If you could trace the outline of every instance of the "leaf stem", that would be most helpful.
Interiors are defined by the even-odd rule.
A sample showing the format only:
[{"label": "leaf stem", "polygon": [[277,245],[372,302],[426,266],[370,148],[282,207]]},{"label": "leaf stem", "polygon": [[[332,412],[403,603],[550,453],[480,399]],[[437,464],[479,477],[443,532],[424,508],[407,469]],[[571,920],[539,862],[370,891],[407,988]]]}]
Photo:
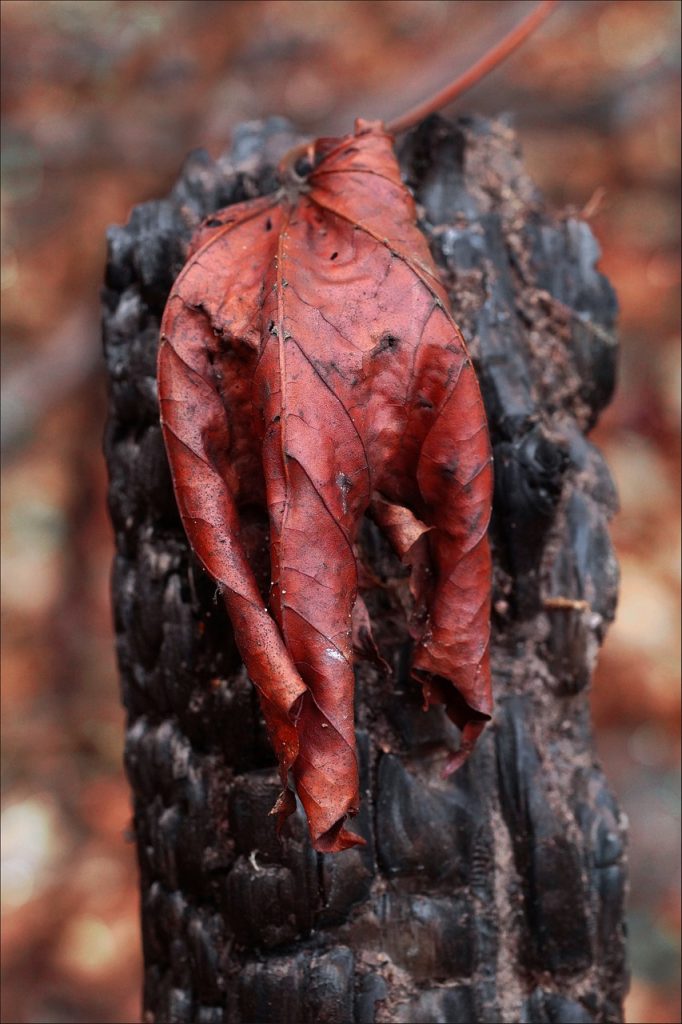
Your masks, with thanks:
[{"label": "leaf stem", "polygon": [[408,129],[432,113],[447,105],[477,83],[516,50],[549,15],[557,4],[559,0],[542,0],[526,17],[501,40],[468,69],[442,90],[389,123],[386,129],[393,134],[397,134]]}]

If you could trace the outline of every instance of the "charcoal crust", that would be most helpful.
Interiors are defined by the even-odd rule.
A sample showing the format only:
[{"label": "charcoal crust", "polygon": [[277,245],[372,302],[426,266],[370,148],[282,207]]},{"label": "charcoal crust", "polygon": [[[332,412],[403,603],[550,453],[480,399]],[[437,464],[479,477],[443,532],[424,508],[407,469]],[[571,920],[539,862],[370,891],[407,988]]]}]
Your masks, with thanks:
[{"label": "charcoal crust", "polygon": [[356,713],[363,807],[353,824],[368,845],[329,856],[312,851],[302,813],[294,814],[278,839],[271,810],[279,781],[253,689],[243,669],[219,595],[187,546],[175,505],[159,424],[155,372],[160,316],[195,226],[215,209],[273,190],[276,161],[298,140],[287,121],[272,119],[238,128],[230,151],[215,161],[200,151],[190,155],[169,197],[135,207],[127,225],[111,229],[102,311],[110,406],[104,447],[110,475],[109,504],[116,540],[113,581],[116,642],[127,722],[126,767],[132,790],[141,887],[145,1020],[159,1024],[364,1024],[375,1022],[621,1023],[626,984],[624,913],[626,838],[624,821],[593,752],[587,692],[594,663],[617,602],[618,571],[606,524],[617,503],[608,468],[587,435],[613,392],[616,358],[614,293],[596,267],[599,247],[583,220],[549,211],[525,170],[508,120],[432,118],[399,141],[399,160],[479,375],[491,429],[497,479],[491,535],[495,569],[492,658],[496,711],[469,763],[447,780],[441,778],[445,746],[456,746],[457,732],[439,708],[425,714],[410,674],[410,644],[404,609],[404,572],[370,520],[360,532],[361,556],[380,585],[364,594],[391,677],[371,663],[358,664]]}]

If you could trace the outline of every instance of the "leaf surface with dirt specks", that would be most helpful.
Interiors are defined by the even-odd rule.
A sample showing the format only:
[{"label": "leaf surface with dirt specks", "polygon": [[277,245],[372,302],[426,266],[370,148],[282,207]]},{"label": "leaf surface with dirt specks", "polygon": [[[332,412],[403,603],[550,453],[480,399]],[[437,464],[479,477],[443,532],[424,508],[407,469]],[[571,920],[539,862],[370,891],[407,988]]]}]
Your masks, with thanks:
[{"label": "leaf surface with dirt specks", "polygon": [[[487,531],[492,497],[492,467],[487,423],[475,373],[426,242],[418,228],[413,200],[402,182],[390,137],[380,123],[358,121],[354,136],[319,140],[290,168],[278,193],[221,210],[203,223],[168,300],[163,320],[158,372],[162,423],[179,509],[193,550],[221,588],[243,660],[256,688],[280,768],[283,790],[276,809],[282,822],[295,806],[289,775],[306,812],[315,849],[332,853],[363,841],[344,826],[359,804],[353,705],[353,636],[371,648],[369,618],[359,596],[354,542],[363,514],[371,515],[412,570],[414,675],[423,687],[425,706],[439,702],[462,731],[462,744],[447,766],[452,771],[467,755],[491,713],[489,650],[491,567]],[[269,532],[270,581],[260,579],[258,543]]]}]

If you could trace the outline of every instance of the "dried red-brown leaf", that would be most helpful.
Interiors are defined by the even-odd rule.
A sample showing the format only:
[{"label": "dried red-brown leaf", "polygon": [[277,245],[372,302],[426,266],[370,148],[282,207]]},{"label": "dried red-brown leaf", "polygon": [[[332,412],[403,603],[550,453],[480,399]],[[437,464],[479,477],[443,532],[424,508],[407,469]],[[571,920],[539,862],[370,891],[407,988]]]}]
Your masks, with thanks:
[{"label": "dried red-brown leaf", "polygon": [[[279,193],[226,209],[205,223],[166,304],[159,357],[159,390],[163,428],[180,512],[193,550],[222,589],[241,654],[256,688],[280,766],[283,792],[277,807],[281,821],[295,806],[287,781],[291,771],[316,850],[335,851],[363,841],[343,826],[359,804],[353,713],[353,640],[370,645],[369,619],[359,600],[354,542],[363,513],[370,512],[411,568],[415,610],[414,675],[422,683],[426,706],[439,702],[462,731],[462,746],[448,766],[454,769],[469,752],[491,711],[489,662],[490,556],[486,534],[491,506],[492,468],[486,419],[474,371],[426,243],[417,226],[413,200],[401,181],[391,139],[380,123],[358,122],[354,136],[316,141],[303,176],[290,171]],[[249,550],[268,511],[271,581],[267,596],[259,588]]]}]

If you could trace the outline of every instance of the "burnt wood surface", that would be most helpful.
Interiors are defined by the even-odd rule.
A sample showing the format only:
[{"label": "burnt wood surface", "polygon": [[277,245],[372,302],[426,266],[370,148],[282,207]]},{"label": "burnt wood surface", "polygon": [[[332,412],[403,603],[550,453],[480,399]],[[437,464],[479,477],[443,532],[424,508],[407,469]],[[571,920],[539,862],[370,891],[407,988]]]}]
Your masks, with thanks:
[{"label": "burnt wood surface", "polygon": [[[403,607],[405,575],[370,522],[362,528],[361,547],[381,584],[365,595],[391,676],[364,662],[357,669],[357,732],[362,774],[362,810],[353,823],[368,845],[330,856],[312,852],[302,815],[293,816],[279,840],[270,811],[278,792],[277,773],[253,690],[239,659],[219,594],[190,552],[177,514],[159,425],[155,371],[160,316],[195,225],[214,209],[276,188],[273,164],[296,139],[285,121],[246,125],[235,133],[232,150],[215,162],[201,151],[190,156],[169,198],[136,207],[125,227],[110,230],[103,331],[110,386],[110,414],[105,441],[116,548],[113,587],[119,665],[127,714],[126,766],[132,788],[140,870],[145,976],[145,1020],[165,1024],[368,1024],[372,1022],[559,1022],[619,1022],[626,983],[624,956],[625,825],[592,749],[588,689],[597,651],[615,611],[618,572],[606,524],[617,503],[608,469],[586,435],[610,397],[614,383],[616,306],[612,289],[595,267],[599,251],[588,226],[577,217],[550,213],[525,171],[508,121],[430,119],[399,144],[400,161],[477,367],[490,420],[495,459],[493,667],[497,711],[469,763],[447,780],[440,778],[444,744],[456,746],[456,730],[436,708],[425,714],[409,671],[409,647]],[[553,598],[572,598],[576,607],[557,607]]]}]

